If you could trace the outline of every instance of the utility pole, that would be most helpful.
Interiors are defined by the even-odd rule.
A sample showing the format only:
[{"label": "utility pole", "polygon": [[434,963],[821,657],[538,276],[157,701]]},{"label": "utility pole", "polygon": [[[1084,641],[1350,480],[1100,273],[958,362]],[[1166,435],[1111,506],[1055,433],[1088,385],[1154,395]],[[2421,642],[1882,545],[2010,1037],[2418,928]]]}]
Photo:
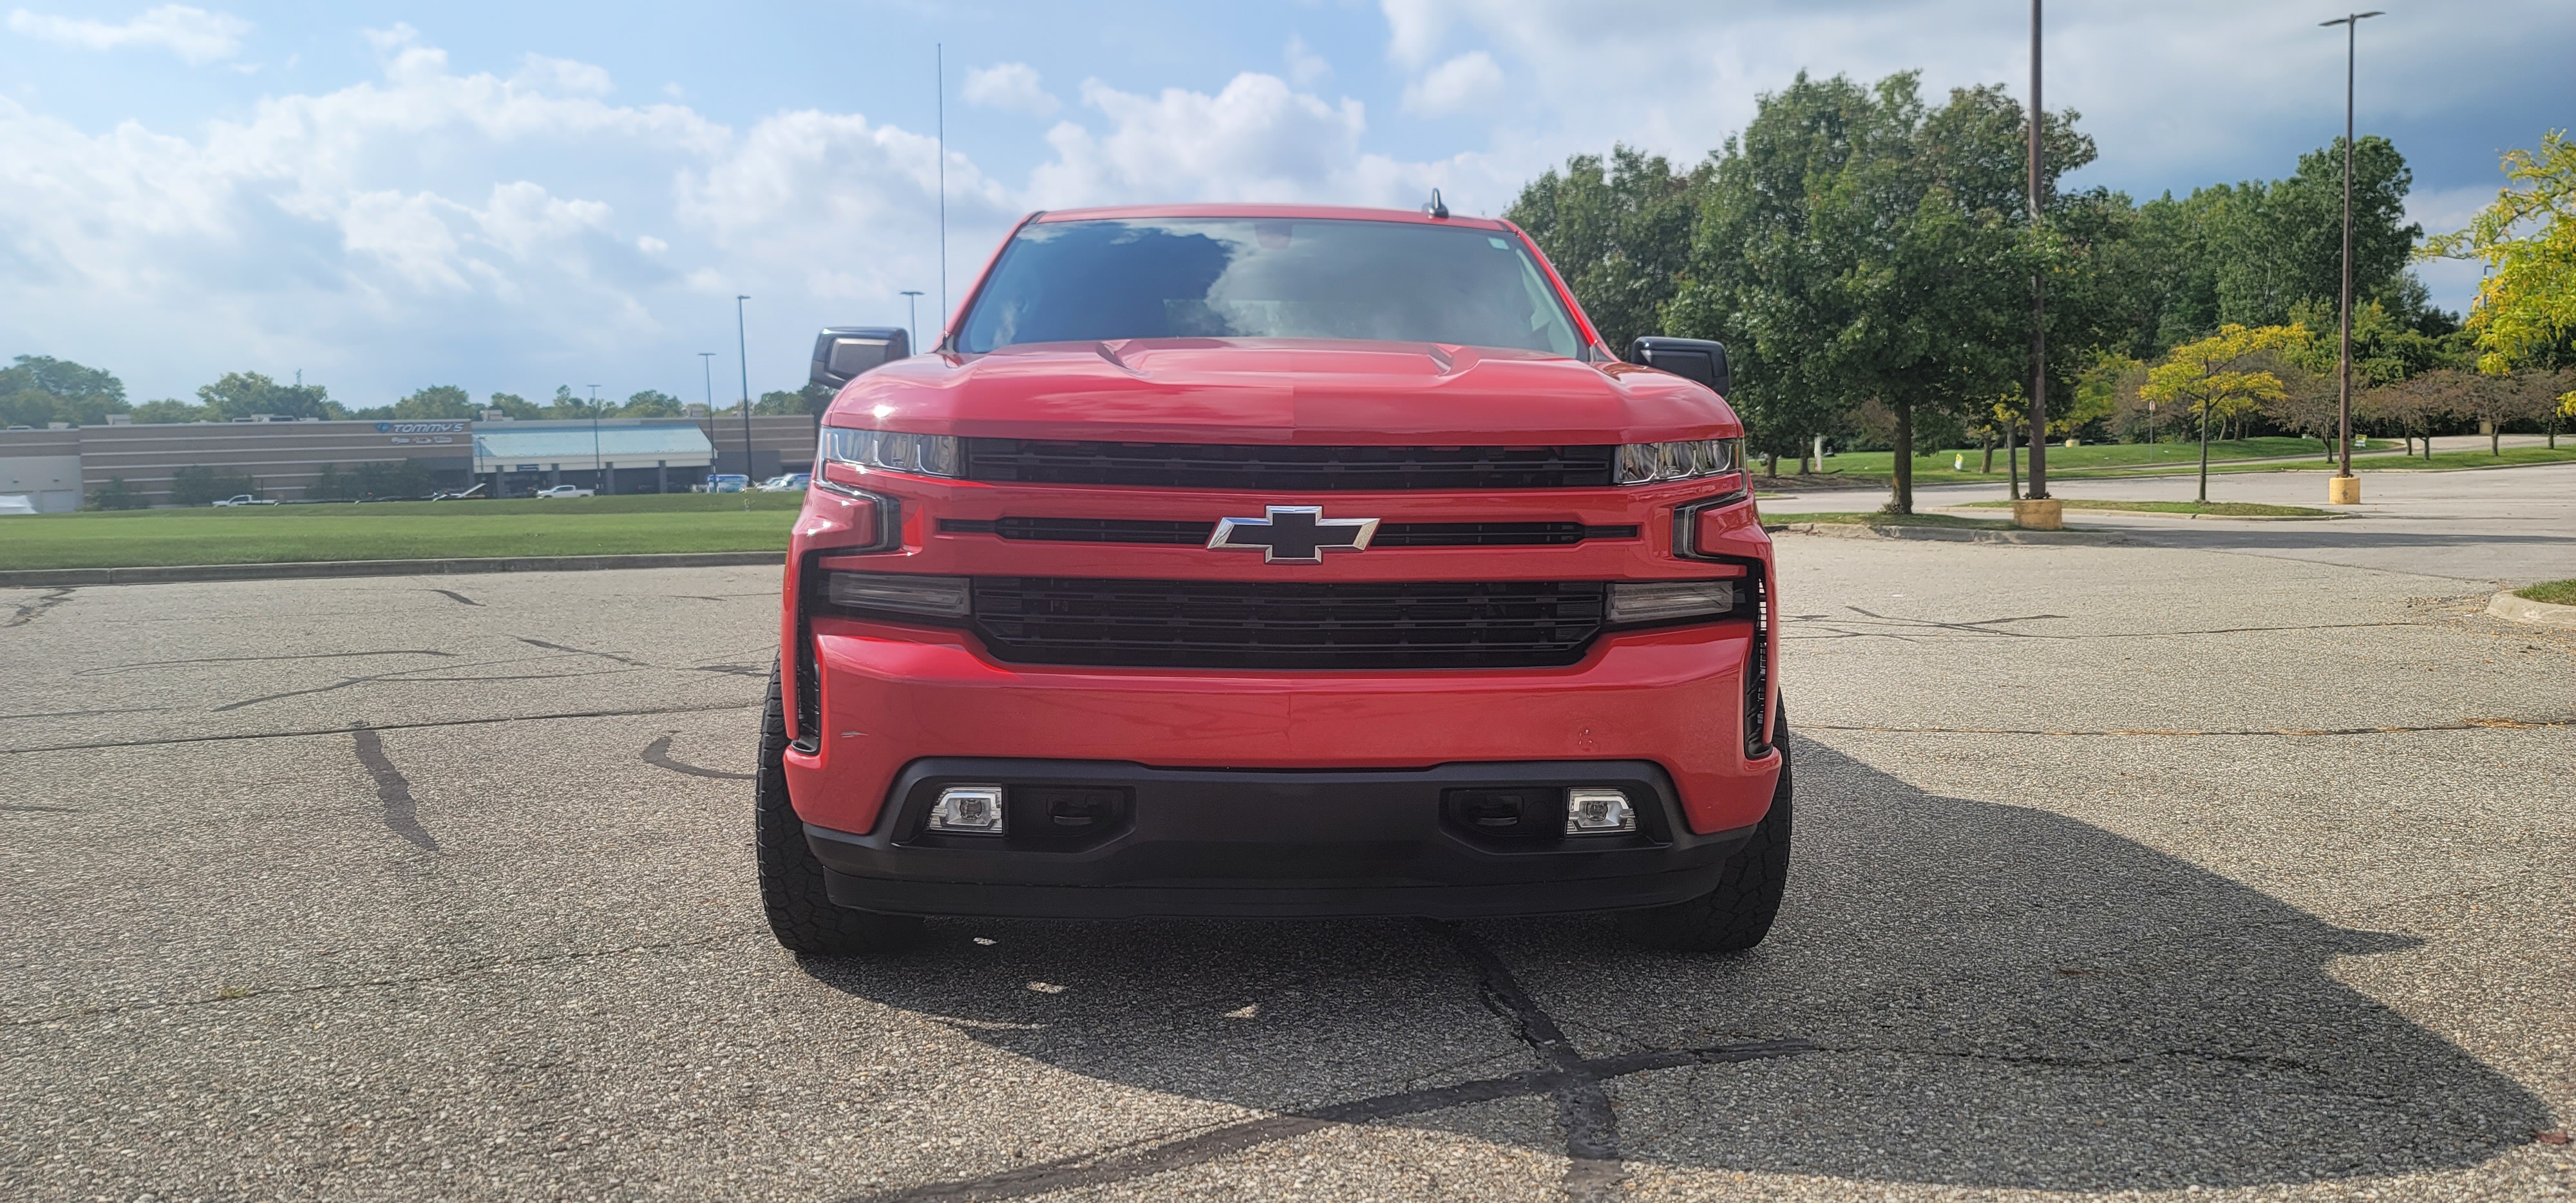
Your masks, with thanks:
[{"label": "utility pole", "polygon": [[747,295],[737,295],[738,336],[738,355],[741,366],[742,393],[741,408],[743,420],[746,488],[753,470],[752,461],[752,423],[751,403],[748,391],[747,360],[747,341],[745,331],[743,304],[749,299]]},{"label": "utility pole", "polygon": [[2353,282],[2353,235],[2352,202],[2354,150],[2354,85],[2357,48],[2357,27],[2359,20],[2385,14],[2373,10],[2319,23],[2322,28],[2340,25],[2347,27],[2347,103],[2344,159],[2339,384],[2339,470],[2329,483],[2329,504],[2351,505],[2360,503],[2359,481],[2351,471],[2351,326]]},{"label": "utility pole", "polygon": [[[710,352],[701,352],[697,354],[702,358],[702,373],[705,385],[707,429],[711,445],[716,422],[712,405],[712,389],[711,366],[712,359],[716,353]],[[715,468],[712,462],[709,468],[710,475],[714,474]]]},{"label": "utility pole", "polygon": [[939,313],[942,322],[949,309],[945,227],[944,142],[944,44],[935,44],[934,77],[938,167],[938,219],[939,265],[942,301]]},{"label": "utility pole", "polygon": [[917,299],[924,294],[922,290],[902,290],[901,295],[906,296],[908,308],[908,324],[907,328],[908,338],[907,351],[915,353],[919,352],[917,333]]},{"label": "utility pole", "polygon": [[590,383],[590,405],[593,421],[594,445],[594,469],[599,483],[603,486],[599,491],[604,494],[613,494],[613,486],[609,485],[600,449],[600,423],[601,411],[597,391],[600,385]]},{"label": "utility pole", "polygon": [[[2049,497],[2046,478],[2047,415],[2046,400],[2047,379],[2044,292],[2044,270],[2036,263],[2043,246],[2043,189],[2042,0],[2032,0],[2030,27],[2030,100],[2028,118],[2027,177],[2030,243],[2034,256],[2032,291],[2030,433],[2030,472],[2026,500],[2044,503]],[[2056,528],[2062,521],[2051,521],[2045,511],[2063,511],[2055,506],[2032,506],[2030,525]]]}]

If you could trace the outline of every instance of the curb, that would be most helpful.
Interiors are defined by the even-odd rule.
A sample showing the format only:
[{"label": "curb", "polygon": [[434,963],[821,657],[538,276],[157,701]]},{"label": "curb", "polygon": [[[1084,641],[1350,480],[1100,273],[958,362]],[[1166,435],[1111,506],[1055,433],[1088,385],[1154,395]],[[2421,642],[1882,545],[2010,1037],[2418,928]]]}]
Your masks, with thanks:
[{"label": "curb", "polygon": [[2530,624],[2576,628],[2576,606],[2538,602],[2508,590],[2493,595],[2485,613],[2512,621]]},{"label": "curb", "polygon": [[2089,531],[2023,531],[1867,524],[1832,524],[1803,522],[1776,526],[1766,526],[1766,530],[1842,538],[2042,545],[2108,545],[2127,544],[2133,541],[2117,533]]},{"label": "curb", "polygon": [[760,565],[783,566],[784,551],[645,554],[582,556],[376,560],[23,570],[0,571],[0,588],[60,588],[131,584],[418,575],[431,575]]}]

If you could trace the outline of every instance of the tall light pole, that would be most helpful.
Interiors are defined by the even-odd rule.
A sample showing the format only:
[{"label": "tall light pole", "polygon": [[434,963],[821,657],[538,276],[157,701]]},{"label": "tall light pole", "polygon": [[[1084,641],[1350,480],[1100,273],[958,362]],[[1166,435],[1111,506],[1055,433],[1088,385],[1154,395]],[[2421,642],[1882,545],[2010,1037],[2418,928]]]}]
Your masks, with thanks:
[{"label": "tall light pole", "polygon": [[[604,485],[607,483],[606,471],[602,464],[602,457],[600,447],[600,418],[601,414],[597,391],[600,386],[596,384],[590,384],[590,407],[593,419],[594,443],[594,471],[599,482]],[[613,494],[613,486],[599,490],[604,493]]]},{"label": "tall light pole", "polygon": [[902,290],[901,295],[907,296],[908,314],[908,324],[907,328],[908,338],[907,351],[915,353],[919,351],[917,343],[917,299],[926,294],[921,290]]},{"label": "tall light pole", "polygon": [[[711,444],[715,421],[712,405],[712,391],[711,362],[715,352],[701,352],[697,354],[702,358],[702,375],[704,375],[708,428]],[[714,471],[714,466],[710,464],[710,476]]]},{"label": "tall light pole", "polygon": [[2385,14],[2370,10],[2319,23],[2322,28],[2341,25],[2347,28],[2347,104],[2344,158],[2339,387],[2339,467],[2329,486],[2329,504],[2358,504],[2361,498],[2357,479],[2351,471],[2351,324],[2353,281],[2353,235],[2352,202],[2354,150],[2354,86],[2358,21]]},{"label": "tall light pole", "polygon": [[751,404],[748,391],[747,362],[747,344],[745,332],[743,304],[748,300],[747,295],[737,295],[738,339],[738,357],[741,367],[742,393],[741,407],[744,437],[746,488],[753,470]]},{"label": "tall light pole", "polygon": [[2042,246],[2043,204],[2042,0],[2032,0],[2030,28],[2030,101],[2028,118],[2027,179],[2030,235],[2035,264],[2032,278],[2030,483],[2025,498],[2040,502],[2049,498],[2046,479],[2047,422],[2046,411],[2046,354],[2044,292],[2044,273],[2035,263]]}]

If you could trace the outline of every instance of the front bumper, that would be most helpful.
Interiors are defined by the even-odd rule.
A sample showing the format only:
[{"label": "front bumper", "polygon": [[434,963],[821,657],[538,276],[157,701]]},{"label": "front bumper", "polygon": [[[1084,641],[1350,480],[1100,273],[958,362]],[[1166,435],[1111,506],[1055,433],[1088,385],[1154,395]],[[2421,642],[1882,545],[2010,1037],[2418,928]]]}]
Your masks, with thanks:
[{"label": "front bumper", "polygon": [[[1447,919],[1659,906],[1708,892],[1751,827],[1702,835],[1687,830],[1670,776],[1644,761],[1538,761],[1447,764],[1412,770],[1338,771],[1175,769],[1102,761],[929,758],[906,767],[874,827],[860,833],[807,824],[808,838],[838,905],[888,913],[1044,917],[1420,915]],[[1639,831],[1620,835],[1492,837],[1473,828],[1450,803],[1465,791],[1500,789],[1535,798],[1579,786],[1619,787],[1639,810]],[[941,785],[1000,784],[1015,797],[1068,789],[1120,801],[1070,830],[1049,825],[1039,803],[1014,810],[1006,837],[938,835],[925,830],[925,819]]]}]

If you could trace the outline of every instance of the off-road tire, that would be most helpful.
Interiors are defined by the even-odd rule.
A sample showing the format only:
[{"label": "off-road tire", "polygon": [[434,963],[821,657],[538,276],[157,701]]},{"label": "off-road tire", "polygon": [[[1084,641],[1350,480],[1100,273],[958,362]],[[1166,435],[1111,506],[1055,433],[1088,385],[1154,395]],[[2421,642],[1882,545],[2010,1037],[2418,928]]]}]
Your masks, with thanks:
[{"label": "off-road tire", "polygon": [[829,900],[822,868],[809,847],[803,825],[790,803],[782,759],[788,743],[778,668],[772,667],[764,710],[755,787],[755,861],[764,914],[780,946],[799,954],[846,955],[892,952],[918,942],[923,924],[919,917],[889,915],[838,907]]},{"label": "off-road tire", "polygon": [[1753,948],[1767,936],[1781,904],[1788,876],[1792,831],[1792,786],[1785,710],[1775,713],[1775,742],[1782,755],[1781,769],[1769,812],[1727,865],[1718,885],[1708,893],[1679,903],[1620,914],[1617,921],[1621,936],[1650,948],[1694,952],[1733,952]]}]

